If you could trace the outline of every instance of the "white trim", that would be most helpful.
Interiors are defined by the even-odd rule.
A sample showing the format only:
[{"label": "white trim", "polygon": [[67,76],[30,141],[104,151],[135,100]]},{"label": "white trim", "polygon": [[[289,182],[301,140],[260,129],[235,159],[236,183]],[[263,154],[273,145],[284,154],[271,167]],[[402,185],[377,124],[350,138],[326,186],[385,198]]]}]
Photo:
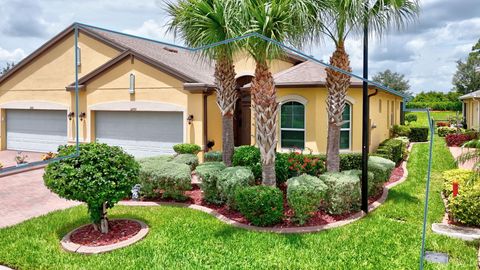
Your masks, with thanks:
[{"label": "white trim", "polygon": [[282,105],[285,103],[290,102],[296,102],[300,103],[305,106],[307,105],[308,101],[306,98],[300,95],[287,95],[285,96],[284,96],[277,98],[277,102],[279,102],[281,106]]},{"label": "white trim", "polygon": [[250,77],[254,77],[254,73],[250,72],[241,72],[243,73],[236,74],[235,79],[237,79],[241,77],[249,76]]},{"label": "white trim", "polygon": [[355,100],[353,97],[346,95],[345,98],[346,101],[352,105],[355,104],[356,101]]},{"label": "white trim", "polygon": [[69,107],[63,104],[59,103],[55,103],[47,101],[11,101],[13,102],[8,102],[1,104],[0,103],[0,108],[3,109],[17,109],[38,110],[65,110],[69,111]]}]

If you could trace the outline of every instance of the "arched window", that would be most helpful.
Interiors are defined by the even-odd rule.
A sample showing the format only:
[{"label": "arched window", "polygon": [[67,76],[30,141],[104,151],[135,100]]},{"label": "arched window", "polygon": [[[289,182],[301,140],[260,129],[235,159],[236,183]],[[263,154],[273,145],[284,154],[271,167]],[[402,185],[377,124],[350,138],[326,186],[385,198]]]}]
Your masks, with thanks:
[{"label": "arched window", "polygon": [[305,108],[304,104],[294,101],[289,101],[281,104],[280,139],[282,148],[297,148],[304,149],[305,145]]},{"label": "arched window", "polygon": [[342,117],[344,123],[341,127],[340,136],[340,149],[343,150],[349,150],[351,145],[351,132],[352,128],[351,123],[352,114],[351,109],[351,104],[345,102],[345,106]]}]

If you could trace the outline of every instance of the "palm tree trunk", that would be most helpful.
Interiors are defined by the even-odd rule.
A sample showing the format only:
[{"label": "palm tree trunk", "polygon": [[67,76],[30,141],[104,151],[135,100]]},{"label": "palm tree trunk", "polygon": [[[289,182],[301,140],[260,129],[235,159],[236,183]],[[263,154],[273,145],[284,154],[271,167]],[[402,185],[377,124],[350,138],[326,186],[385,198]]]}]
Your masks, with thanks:
[{"label": "palm tree trunk", "polygon": [[261,153],[262,171],[262,185],[275,186],[276,182],[275,163],[275,157],[277,142],[277,130],[278,104],[276,100],[276,91],[272,74],[269,70],[268,65],[264,62],[257,63],[255,73],[252,83],[251,91],[254,111],[255,115],[256,135],[256,140]]},{"label": "palm tree trunk", "polygon": [[[327,152],[327,170],[330,172],[338,172],[340,168],[340,159],[339,155],[340,143],[340,131],[343,123],[342,114],[345,107],[345,99],[347,91],[350,85],[350,76],[328,68],[326,70],[327,75],[326,84],[328,91],[327,105],[328,123]],[[330,64],[346,71],[351,71],[349,57],[344,48],[344,44],[340,42],[336,48],[330,59]]]},{"label": "palm tree trunk", "polygon": [[222,116],[222,158],[225,165],[230,166],[232,165],[232,159],[234,148],[233,118],[236,102],[238,98],[238,94],[236,90],[235,70],[232,60],[226,57],[218,60],[215,67],[215,78],[216,88],[217,104],[221,112]]}]

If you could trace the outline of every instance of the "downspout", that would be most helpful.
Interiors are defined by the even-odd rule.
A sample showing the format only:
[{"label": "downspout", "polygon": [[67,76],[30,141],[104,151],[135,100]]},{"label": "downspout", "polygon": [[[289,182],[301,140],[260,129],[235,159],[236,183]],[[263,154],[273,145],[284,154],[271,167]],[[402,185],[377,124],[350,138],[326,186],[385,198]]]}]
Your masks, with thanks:
[{"label": "downspout", "polygon": [[203,129],[204,135],[203,133],[204,147],[204,153],[208,152],[208,148],[207,144],[208,138],[208,105],[207,107],[208,100],[208,96],[211,95],[209,94],[208,89],[203,92]]}]

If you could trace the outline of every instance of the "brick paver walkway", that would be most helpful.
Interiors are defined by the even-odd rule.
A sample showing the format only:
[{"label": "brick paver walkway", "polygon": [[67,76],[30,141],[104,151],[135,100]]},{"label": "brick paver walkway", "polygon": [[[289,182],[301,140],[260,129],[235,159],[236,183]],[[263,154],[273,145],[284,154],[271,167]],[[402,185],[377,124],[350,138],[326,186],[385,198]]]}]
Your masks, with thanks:
[{"label": "brick paver walkway", "polygon": [[52,211],[70,207],[80,204],[77,202],[64,200],[51,192],[44,186],[42,177],[44,170],[42,169],[34,170],[0,178],[0,228],[13,225],[24,221],[31,218],[46,214]]}]

